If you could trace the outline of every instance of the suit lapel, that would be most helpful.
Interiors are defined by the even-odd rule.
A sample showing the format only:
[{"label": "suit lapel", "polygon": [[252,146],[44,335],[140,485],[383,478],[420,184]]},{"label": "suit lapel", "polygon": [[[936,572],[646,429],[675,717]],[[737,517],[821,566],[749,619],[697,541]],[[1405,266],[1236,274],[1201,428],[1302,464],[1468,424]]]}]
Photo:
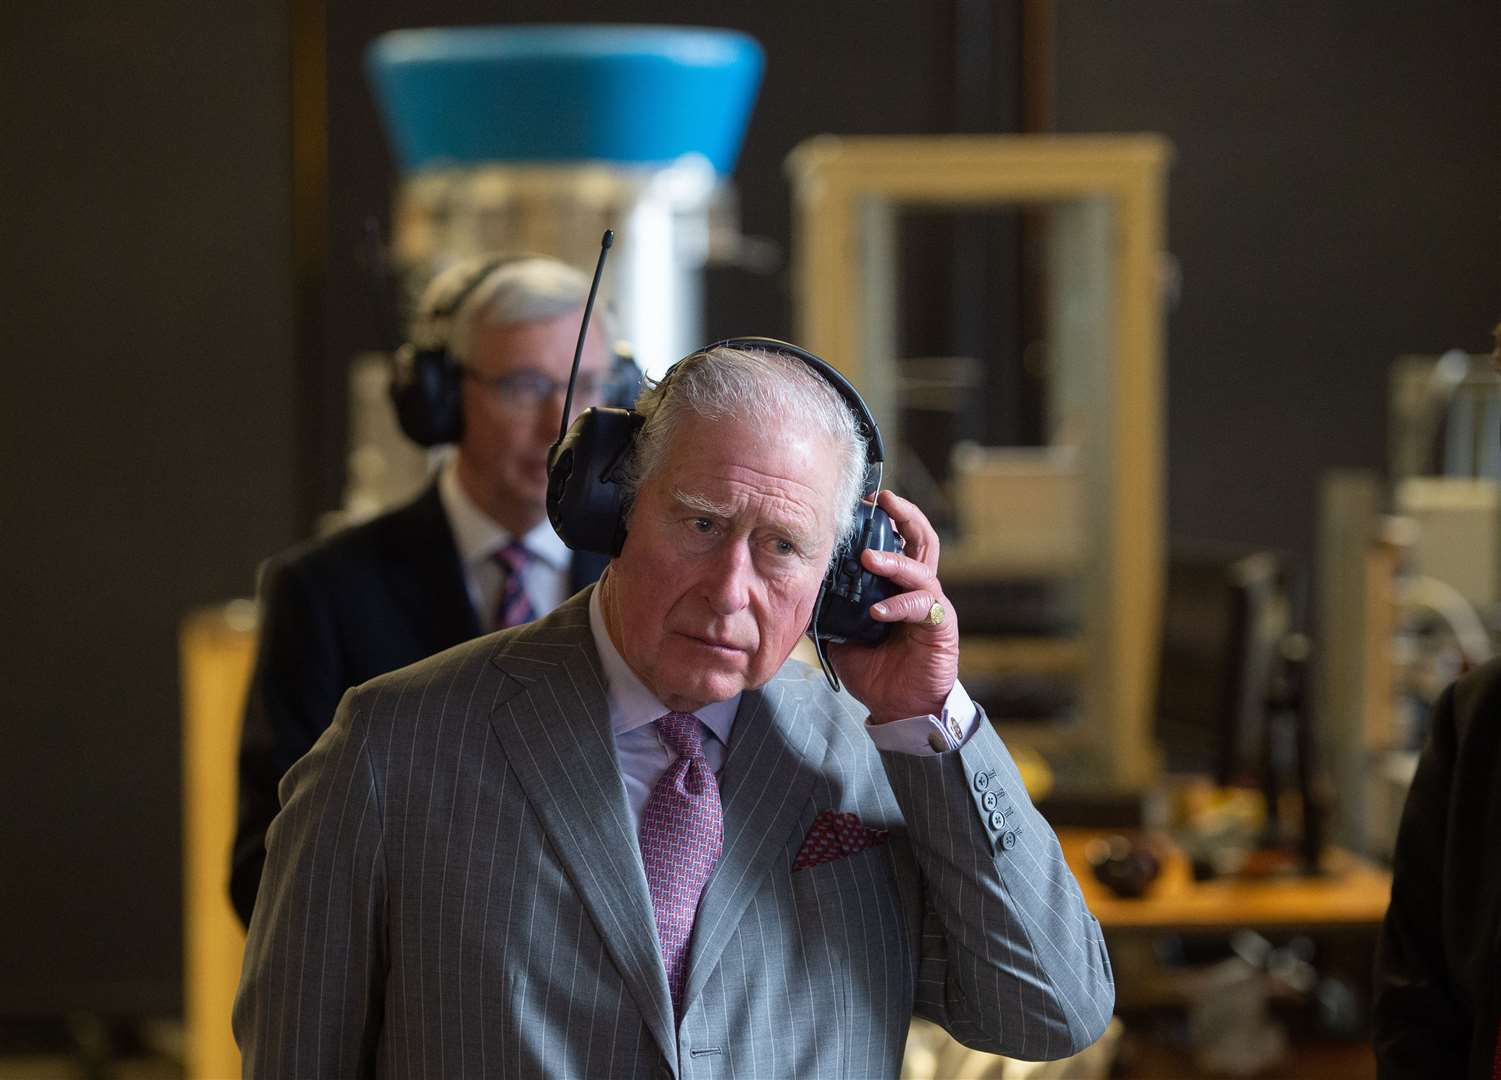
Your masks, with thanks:
[{"label": "suit lapel", "polygon": [[669,988],[658,948],[653,912],[609,727],[606,688],[588,624],[588,591],[567,601],[553,615],[504,637],[504,644],[492,661],[509,677],[491,717],[491,725],[551,843],[552,848],[578,893],[667,1061],[677,1062],[675,1027]]},{"label": "suit lapel", "polygon": [[385,574],[408,625],[422,628],[420,636],[433,653],[477,636],[483,631],[470,601],[462,567],[435,481],[418,499],[392,515],[385,558],[394,565],[394,572]]},{"label": "suit lapel", "polygon": [[825,738],[800,715],[810,705],[807,681],[778,676],[760,690],[744,693],[738,710],[720,785],[726,836],[721,859],[702,896],[690,948],[684,999],[685,1013],[697,998],[736,929],[759,884],[795,829],[828,747]]}]

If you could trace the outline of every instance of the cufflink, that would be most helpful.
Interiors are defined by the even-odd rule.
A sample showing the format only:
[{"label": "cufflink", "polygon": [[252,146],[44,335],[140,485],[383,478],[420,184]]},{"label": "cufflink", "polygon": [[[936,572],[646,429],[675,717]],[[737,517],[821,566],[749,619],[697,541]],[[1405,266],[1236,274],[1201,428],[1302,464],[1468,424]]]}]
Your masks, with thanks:
[{"label": "cufflink", "polygon": [[931,729],[928,734],[927,739],[928,743],[935,753],[940,754],[947,752],[949,747],[941,732],[936,729]]}]

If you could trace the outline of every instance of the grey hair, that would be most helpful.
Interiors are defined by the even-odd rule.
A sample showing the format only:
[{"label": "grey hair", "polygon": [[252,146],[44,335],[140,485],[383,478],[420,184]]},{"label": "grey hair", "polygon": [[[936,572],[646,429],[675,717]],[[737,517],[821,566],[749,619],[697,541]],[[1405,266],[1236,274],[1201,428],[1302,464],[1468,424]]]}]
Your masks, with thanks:
[{"label": "grey hair", "polygon": [[[591,278],[575,268],[549,256],[531,255],[508,258],[494,255],[465,260],[439,273],[425,290],[418,307],[420,314],[413,337],[419,345],[443,343],[455,360],[469,360],[474,328],[481,323],[498,326],[552,319],[581,309],[587,298]],[[451,305],[453,296],[470,284],[484,265],[497,261],[501,262],[473,286],[449,319],[435,320],[430,313]],[[597,305],[594,317],[599,320],[606,342],[612,343],[617,335],[614,320],[605,305]],[[425,335],[430,342],[416,340]]]},{"label": "grey hair", "polygon": [[769,428],[790,423],[831,437],[838,447],[835,498],[835,553],[843,549],[852,537],[866,476],[866,440],[849,405],[826,380],[796,358],[772,351],[721,346],[686,357],[663,380],[651,384],[641,394],[634,409],[645,418],[624,471],[623,485],[628,501],[633,503],[642,485],[664,466],[670,445],[685,416],[692,415],[715,421],[734,419]]}]

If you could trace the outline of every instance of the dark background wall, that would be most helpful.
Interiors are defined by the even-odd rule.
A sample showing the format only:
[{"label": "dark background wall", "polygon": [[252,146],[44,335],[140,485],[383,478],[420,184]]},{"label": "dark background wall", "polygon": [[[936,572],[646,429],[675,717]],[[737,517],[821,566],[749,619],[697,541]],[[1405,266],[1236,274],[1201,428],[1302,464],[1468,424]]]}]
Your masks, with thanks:
[{"label": "dark background wall", "polygon": [[[738,178],[745,231],[789,242],[783,158],[802,137],[822,133],[1017,130],[1023,123],[1023,11],[1051,13],[1054,120],[1061,131],[1163,131],[1178,147],[1171,178],[1169,244],[1183,270],[1183,301],[1170,316],[1169,525],[1174,533],[1310,549],[1319,472],[1334,465],[1381,466],[1386,366],[1399,352],[1485,348],[1487,328],[1501,315],[1501,7],[1462,1],[1383,7],[1251,3],[686,3],[683,0],[472,0],[7,5],[0,15],[0,316],[10,348],[0,447],[4,451],[5,658],[0,742],[0,1015],[76,1010],[172,1012],[180,979],[177,632],[179,616],[199,604],[249,592],[257,559],[305,533],[340,498],[344,446],[343,367],[354,352],[381,343],[358,266],[361,220],[386,217],[395,180],[360,68],[368,38],[383,29],[480,21],[688,21],[748,30],[769,55]],[[923,269],[903,317],[914,348],[986,351],[1000,369],[1014,369],[1025,280],[1015,222],[996,222],[980,252],[953,223],[914,228],[909,256]],[[298,233],[294,260],[291,71],[295,40],[303,50],[326,15],[326,46],[296,53],[327,68],[327,198],[313,192],[314,229]],[[717,270],[709,280],[709,333],[788,333],[792,322],[786,276]],[[321,123],[304,112],[294,128],[318,139]]]},{"label": "dark background wall", "polygon": [[4,636],[0,711],[0,1015],[96,1010],[171,1014],[179,1008],[181,969],[177,625],[190,607],[248,592],[256,559],[296,536],[289,223],[288,66],[284,10],[251,0],[142,0],[123,5],[62,2],[0,5],[0,312],[7,352],[0,415],[5,510],[0,532],[0,631]]},{"label": "dark background wall", "polygon": [[1341,3],[1269,5],[1240,2],[1190,4],[1151,0],[1129,4],[1058,4],[1058,127],[1067,131],[1152,130],[1167,133],[1177,148],[1170,183],[1169,246],[1181,264],[1183,297],[1169,324],[1168,440],[1170,526],[1177,534],[1312,550],[1319,476],[1334,466],[1383,468],[1385,461],[1387,369],[1400,353],[1489,352],[1489,330],[1501,317],[1501,154],[1492,135],[1501,129],[1501,5],[1457,2],[1418,5]]}]

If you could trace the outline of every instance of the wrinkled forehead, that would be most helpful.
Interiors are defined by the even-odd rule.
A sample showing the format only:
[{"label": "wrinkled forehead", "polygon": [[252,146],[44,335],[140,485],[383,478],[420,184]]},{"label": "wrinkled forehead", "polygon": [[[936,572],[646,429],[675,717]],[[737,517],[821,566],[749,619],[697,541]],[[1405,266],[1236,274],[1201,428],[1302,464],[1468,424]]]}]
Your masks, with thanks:
[{"label": "wrinkled forehead", "polygon": [[835,444],[833,438],[820,432],[805,432],[788,423],[771,429],[742,419],[718,421],[694,415],[685,418],[668,445],[661,477],[664,496],[685,509],[736,522],[744,527],[771,527],[797,532],[808,544],[832,544],[837,516],[834,505],[837,481]]}]

